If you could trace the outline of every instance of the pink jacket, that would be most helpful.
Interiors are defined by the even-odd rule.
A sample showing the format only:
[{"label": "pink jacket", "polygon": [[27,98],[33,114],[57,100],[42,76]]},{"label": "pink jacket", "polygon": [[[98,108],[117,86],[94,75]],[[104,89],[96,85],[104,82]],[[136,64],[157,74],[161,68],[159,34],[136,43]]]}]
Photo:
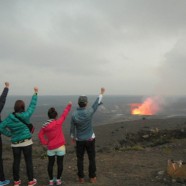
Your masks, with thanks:
[{"label": "pink jacket", "polygon": [[65,109],[61,115],[58,119],[53,119],[49,120],[44,124],[43,125],[39,132],[38,136],[42,145],[46,145],[48,149],[48,150],[52,150],[58,148],[66,143],[65,140],[65,138],[62,129],[62,125],[71,109],[71,104],[68,104]]}]

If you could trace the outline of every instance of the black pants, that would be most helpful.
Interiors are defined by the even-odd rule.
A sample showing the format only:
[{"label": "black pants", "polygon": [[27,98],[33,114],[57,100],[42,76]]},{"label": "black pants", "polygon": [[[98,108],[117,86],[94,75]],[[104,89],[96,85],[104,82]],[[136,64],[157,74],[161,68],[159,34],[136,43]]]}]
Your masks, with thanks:
[{"label": "black pants", "polygon": [[[49,179],[52,180],[53,178],[53,169],[55,161],[55,156],[48,156],[48,171]],[[63,171],[63,160],[64,156],[57,156],[57,179],[60,179]]]},{"label": "black pants", "polygon": [[3,165],[2,152],[2,142],[1,133],[0,135],[0,181],[4,181],[5,179]]},{"label": "black pants", "polygon": [[33,171],[32,154],[32,145],[28,145],[30,146],[20,147],[12,147],[14,159],[13,164],[13,175],[14,181],[18,181],[20,179],[19,174],[20,165],[21,157],[21,152],[23,152],[26,166],[27,174],[29,182],[30,181],[34,180],[33,179]]},{"label": "black pants", "polygon": [[80,178],[84,178],[84,165],[83,167],[84,155],[84,154],[86,150],[88,155],[89,161],[89,177],[92,178],[96,177],[96,168],[95,153],[96,155],[95,150],[95,139],[92,141],[76,141],[76,147],[77,163],[78,171],[78,175]]}]

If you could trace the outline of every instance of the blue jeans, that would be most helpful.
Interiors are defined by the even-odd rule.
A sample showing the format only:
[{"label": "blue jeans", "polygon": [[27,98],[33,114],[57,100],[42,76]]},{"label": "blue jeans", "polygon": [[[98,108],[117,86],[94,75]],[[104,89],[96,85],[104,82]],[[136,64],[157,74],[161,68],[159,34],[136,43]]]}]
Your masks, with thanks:
[{"label": "blue jeans", "polygon": [[29,182],[30,181],[34,180],[33,179],[33,171],[32,154],[32,145],[28,145],[30,146],[20,147],[12,147],[14,159],[13,164],[13,175],[14,181],[18,181],[20,179],[19,174],[20,165],[21,157],[21,152],[23,152],[24,157],[26,165],[27,174]]},{"label": "blue jeans", "polygon": [[84,164],[83,166],[84,158],[84,154],[86,150],[88,155],[89,161],[89,177],[92,178],[96,177],[96,167],[95,154],[96,156],[95,149],[95,139],[91,141],[76,141],[76,147],[77,163],[78,171],[78,175],[80,178],[84,178]]}]

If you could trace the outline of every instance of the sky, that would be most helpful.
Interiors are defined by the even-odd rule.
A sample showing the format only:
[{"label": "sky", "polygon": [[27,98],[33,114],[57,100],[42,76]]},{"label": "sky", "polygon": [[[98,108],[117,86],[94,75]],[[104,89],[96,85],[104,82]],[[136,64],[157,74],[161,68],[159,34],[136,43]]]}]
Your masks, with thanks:
[{"label": "sky", "polygon": [[94,95],[98,93],[101,87],[105,87],[107,95],[186,95],[186,88],[185,84],[186,74],[186,0],[71,0],[0,0],[0,61],[1,71],[0,76],[1,80],[0,85],[3,88],[5,81],[10,81],[10,95],[28,95],[32,94],[34,86],[38,86],[40,95],[78,95],[82,94],[89,95]]}]

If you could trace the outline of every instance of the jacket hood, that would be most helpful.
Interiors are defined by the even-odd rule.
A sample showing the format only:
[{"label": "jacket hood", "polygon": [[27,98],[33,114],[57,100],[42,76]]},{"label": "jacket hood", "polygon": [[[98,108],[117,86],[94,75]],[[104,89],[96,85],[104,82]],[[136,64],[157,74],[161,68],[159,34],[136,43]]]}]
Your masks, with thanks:
[{"label": "jacket hood", "polygon": [[42,129],[43,128],[47,130],[50,129],[50,125],[49,124],[54,121],[56,120],[53,119],[48,119],[50,120],[46,120],[48,121],[46,122],[42,125]]}]

